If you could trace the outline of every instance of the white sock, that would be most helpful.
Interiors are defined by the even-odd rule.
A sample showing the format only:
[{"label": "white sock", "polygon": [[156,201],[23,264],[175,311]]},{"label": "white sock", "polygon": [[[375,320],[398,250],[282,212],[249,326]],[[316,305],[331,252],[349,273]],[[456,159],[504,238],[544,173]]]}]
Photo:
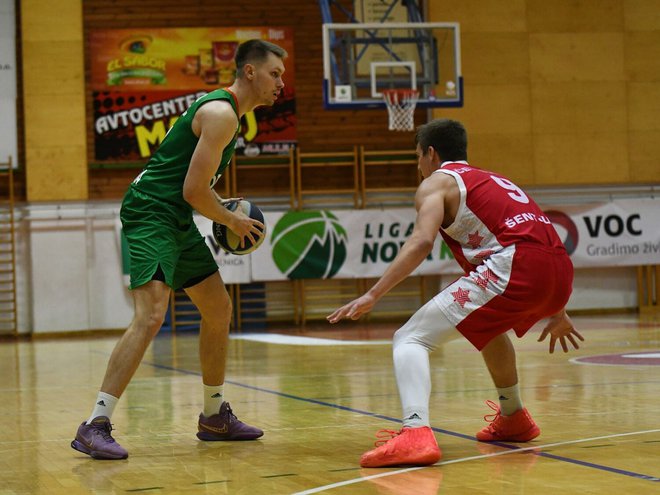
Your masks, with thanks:
[{"label": "white sock", "polygon": [[204,385],[204,408],[203,412],[204,416],[208,417],[215,414],[218,414],[221,406],[224,400],[224,384],[215,386]]},{"label": "white sock", "polygon": [[89,418],[86,423],[90,424],[93,419],[100,416],[104,416],[110,419],[113,413],[119,398],[113,396],[109,394],[103,392],[99,392],[94,408]]},{"label": "white sock", "polygon": [[501,414],[505,416],[509,416],[522,409],[523,407],[520,396],[518,383],[512,386],[505,388],[497,388],[499,399]]},{"label": "white sock", "polygon": [[428,350],[421,344],[407,342],[405,343],[398,343],[394,346],[393,355],[395,373],[403,411],[403,427],[415,427],[430,426],[429,415],[429,403],[431,386],[429,356]]}]

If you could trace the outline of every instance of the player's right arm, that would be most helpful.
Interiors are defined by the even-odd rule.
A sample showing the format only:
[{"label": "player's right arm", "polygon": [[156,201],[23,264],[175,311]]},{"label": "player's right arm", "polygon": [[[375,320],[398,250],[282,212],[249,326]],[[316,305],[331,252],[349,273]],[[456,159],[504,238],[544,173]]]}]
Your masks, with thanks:
[{"label": "player's right arm", "polygon": [[237,125],[237,118],[228,102],[220,101],[214,101],[204,104],[197,112],[193,121],[193,130],[199,137],[183,186],[183,198],[199,213],[216,222],[226,225],[239,236],[243,238],[247,235],[254,243],[264,226],[261,222],[252,219],[241,212],[231,212],[221,205],[210,185],[221,159],[223,150],[232,141]]},{"label": "player's right arm", "polygon": [[451,186],[449,177],[443,174],[436,174],[424,180],[417,190],[415,199],[417,215],[413,232],[382,276],[371,289],[362,296],[339,308],[326,318],[331,323],[335,323],[344,318],[357,319],[364,314],[370,312],[378,300],[409,275],[427,257],[433,246],[444,218],[445,202],[446,195]]},{"label": "player's right arm", "polygon": [[427,257],[433,246],[444,218],[445,188],[446,178],[439,175],[428,177],[418,188],[415,199],[417,214],[412,234],[406,241],[396,257],[379,280],[369,291],[378,300],[408,276]]}]

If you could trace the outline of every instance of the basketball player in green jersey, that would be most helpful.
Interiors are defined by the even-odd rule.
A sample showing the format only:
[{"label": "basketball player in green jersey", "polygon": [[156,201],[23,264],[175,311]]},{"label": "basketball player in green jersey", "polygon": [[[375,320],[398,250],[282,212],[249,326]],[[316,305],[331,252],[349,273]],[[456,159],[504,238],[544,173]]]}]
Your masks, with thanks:
[{"label": "basketball player in green jersey", "polygon": [[252,440],[264,435],[261,430],[238,420],[224,398],[225,366],[231,310],[231,302],[213,257],[193,220],[193,210],[216,222],[226,225],[241,237],[255,241],[263,224],[239,212],[231,212],[224,208],[212,187],[230,162],[235,147],[241,116],[260,105],[273,105],[284,86],[283,80],[285,49],[260,39],[241,43],[236,52],[237,77],[229,88],[215,90],[197,100],[176,122],[144,169],[132,183],[123,201],[120,216],[129,247],[131,285],[135,306],[135,317],[117,344],[110,358],[102,385],[90,417],[81,424],[71,445],[75,449],[98,459],[125,459],[129,453],[111,437],[111,417],[116,404],[134,374],[149,344],[163,323],[172,290],[183,288],[202,314],[199,348],[204,394],[204,408],[199,417],[197,437],[202,440]]}]

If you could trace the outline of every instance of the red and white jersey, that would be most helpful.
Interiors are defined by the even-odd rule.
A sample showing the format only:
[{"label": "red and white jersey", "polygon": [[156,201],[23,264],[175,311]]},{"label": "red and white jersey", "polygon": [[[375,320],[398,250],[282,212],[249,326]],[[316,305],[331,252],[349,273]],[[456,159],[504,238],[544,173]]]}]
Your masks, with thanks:
[{"label": "red and white jersey", "polygon": [[508,179],[498,174],[470,166],[466,161],[441,163],[441,168],[433,172],[448,174],[455,178],[460,191],[460,203],[454,222],[448,227],[439,231],[457,260],[466,273],[481,265],[485,259],[511,245],[523,243],[546,247],[563,249],[563,245],[551,222],[536,203],[520,188]]},{"label": "red and white jersey", "polygon": [[460,191],[460,202],[454,223],[440,232],[466,274],[441,291],[433,300],[451,323],[478,349],[482,349],[495,336],[512,328],[520,338],[536,322],[561,310],[567,302],[571,292],[573,270],[571,262],[551,222],[535,202],[514,183],[498,174],[472,167],[466,162],[444,162],[436,172],[454,176]]}]

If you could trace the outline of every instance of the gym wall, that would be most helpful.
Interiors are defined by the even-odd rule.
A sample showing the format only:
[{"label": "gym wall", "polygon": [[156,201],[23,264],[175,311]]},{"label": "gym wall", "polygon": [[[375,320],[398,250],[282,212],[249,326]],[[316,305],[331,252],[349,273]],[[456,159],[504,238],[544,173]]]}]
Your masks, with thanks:
[{"label": "gym wall", "polygon": [[601,0],[597,1],[547,0],[456,1],[434,0],[429,3],[429,21],[454,21],[460,23],[465,87],[465,108],[441,110],[434,114],[463,120],[471,133],[471,160],[474,164],[496,169],[521,184],[534,185],[658,183],[660,179],[660,64],[660,10],[657,0]]},{"label": "gym wall", "polygon": [[[529,0],[463,1],[436,0],[428,3],[428,21],[456,21],[461,24],[465,106],[458,109],[435,109],[432,115],[464,120],[470,133],[470,159],[476,165],[498,170],[524,186],[653,183],[660,182],[660,122],[656,117],[660,109],[660,17],[655,0],[586,2]],[[86,143],[80,143],[82,129],[92,126],[87,33],[96,28],[286,25],[295,27],[297,122],[298,147],[306,151],[330,151],[364,145],[372,149],[410,149],[413,145],[413,132],[388,132],[386,110],[325,111],[322,102],[321,16],[318,2],[307,0],[282,0],[275,5],[257,0],[237,2],[182,2],[174,0],[66,0],[58,3],[57,13],[72,14],[62,23],[50,17],[40,20],[38,12],[48,12],[40,0],[25,0],[19,8],[26,39],[18,47],[28,55],[26,69],[32,69],[32,79],[25,79],[19,118],[35,113],[44,100],[62,103],[79,86],[75,70],[49,70],[48,79],[39,78],[38,67],[84,67],[85,122],[83,127],[77,108],[55,134],[62,144],[43,151],[45,142],[28,119],[25,136],[21,135],[20,156],[46,157],[34,164],[60,158],[62,179],[77,185],[59,192],[65,200],[72,192],[81,197],[80,186],[89,181],[89,199],[117,199],[135,174],[135,170],[89,170],[89,178],[79,164],[83,150],[89,164],[95,152],[88,132]],[[69,21],[75,8],[82,9],[82,34],[75,32],[76,24]],[[37,200],[59,199],[35,183]],[[35,58],[35,40],[48,48],[47,57]],[[427,111],[416,111],[416,124],[426,121]],[[58,179],[49,166],[51,181]],[[72,171],[65,164],[76,161]],[[44,132],[55,132],[52,126]]]}]

